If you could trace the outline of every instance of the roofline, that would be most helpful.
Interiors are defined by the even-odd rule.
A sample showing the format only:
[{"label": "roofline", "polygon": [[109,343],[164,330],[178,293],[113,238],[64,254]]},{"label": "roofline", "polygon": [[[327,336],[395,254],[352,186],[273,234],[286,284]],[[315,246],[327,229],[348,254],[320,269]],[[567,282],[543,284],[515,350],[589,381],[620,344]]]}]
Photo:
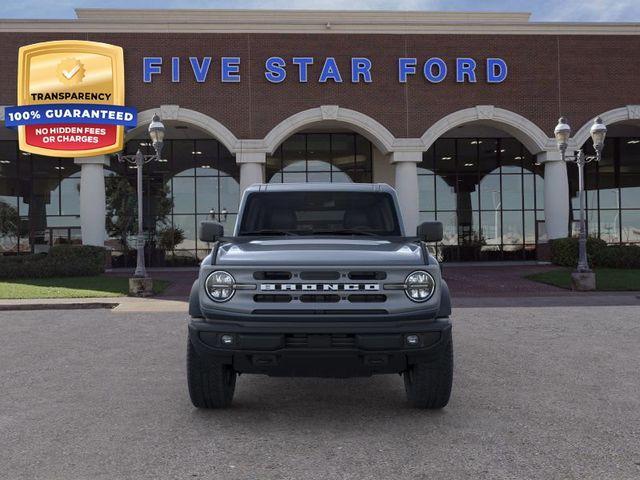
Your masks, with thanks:
[{"label": "roofline", "polygon": [[187,9],[165,10],[115,9],[76,9],[77,19],[0,19],[0,32],[79,33],[244,33],[382,34],[535,35],[640,35],[640,23],[570,22],[529,22],[530,13],[390,11],[282,10],[257,10]]},{"label": "roofline", "polygon": [[310,183],[269,183],[253,184],[245,189],[246,192],[287,191],[306,192],[329,191],[347,191],[370,192],[378,192],[395,193],[395,190],[386,183],[347,183],[315,182]]}]

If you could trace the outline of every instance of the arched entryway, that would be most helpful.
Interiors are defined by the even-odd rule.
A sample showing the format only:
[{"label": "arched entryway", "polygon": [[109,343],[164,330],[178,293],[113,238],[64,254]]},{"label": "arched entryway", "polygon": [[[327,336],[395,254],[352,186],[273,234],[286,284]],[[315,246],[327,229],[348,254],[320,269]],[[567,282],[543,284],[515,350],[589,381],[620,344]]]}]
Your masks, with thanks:
[{"label": "arched entryway", "polygon": [[[240,168],[227,145],[233,146],[228,137],[223,142],[202,128],[202,123],[195,125],[184,120],[183,116],[178,119],[163,119],[166,129],[161,161],[152,161],[143,167],[144,227],[147,238],[146,251],[148,266],[194,266],[209,253],[210,245],[201,243],[197,238],[197,226],[201,220],[212,219],[223,224],[226,232],[231,232],[235,223],[240,199]],[[114,156],[105,171],[105,196],[108,218],[114,218],[111,222],[107,220],[107,238],[106,245],[114,251],[114,266],[130,266],[135,264],[134,252],[126,253],[134,247],[133,228],[121,223],[118,208],[131,215],[135,212],[135,204],[120,206],[126,198],[122,190],[131,194],[135,193],[136,166],[118,162]],[[127,136],[124,153],[133,154],[140,148],[145,155],[153,152],[143,125]]]},{"label": "arched entryway", "polygon": [[[586,216],[588,234],[599,238],[610,244],[640,244],[640,106],[627,106],[605,112],[600,115],[608,129],[601,161],[588,164],[585,168]],[[577,167],[571,163],[568,167],[569,188],[571,208],[570,213],[571,232],[576,235],[579,228],[579,203]],[[590,120],[577,131],[574,137],[575,145],[583,148],[586,154],[593,154],[592,142],[589,136],[589,129],[594,121]]]},{"label": "arched entryway", "polygon": [[79,199],[80,183],[80,166],[75,164],[73,159],[33,155],[19,150],[16,131],[3,127],[0,131],[0,254],[14,255],[14,254],[46,251],[53,245],[81,242]]},{"label": "arched entryway", "polygon": [[458,261],[503,260],[524,260],[536,258],[536,246],[547,239],[545,220],[544,167],[539,163],[537,154],[548,147],[548,138],[536,125],[512,112],[487,106],[468,109],[449,115],[429,128],[421,138],[429,148],[418,165],[420,221],[437,220],[443,222],[444,234],[441,251],[445,260]]}]

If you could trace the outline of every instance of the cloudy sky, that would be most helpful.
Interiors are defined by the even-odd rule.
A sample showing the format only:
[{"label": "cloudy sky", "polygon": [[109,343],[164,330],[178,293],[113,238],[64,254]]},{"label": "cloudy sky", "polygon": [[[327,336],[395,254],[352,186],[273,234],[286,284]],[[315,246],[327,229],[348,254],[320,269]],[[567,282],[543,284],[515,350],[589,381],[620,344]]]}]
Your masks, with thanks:
[{"label": "cloudy sky", "polygon": [[242,0],[19,0],[3,2],[0,17],[5,18],[74,18],[73,8],[77,7],[94,8],[271,8],[312,9],[405,10],[460,10],[483,11],[508,11],[531,12],[533,21],[627,21],[640,22],[640,0],[441,0],[374,0],[370,1],[358,0],[264,0],[260,1]]}]

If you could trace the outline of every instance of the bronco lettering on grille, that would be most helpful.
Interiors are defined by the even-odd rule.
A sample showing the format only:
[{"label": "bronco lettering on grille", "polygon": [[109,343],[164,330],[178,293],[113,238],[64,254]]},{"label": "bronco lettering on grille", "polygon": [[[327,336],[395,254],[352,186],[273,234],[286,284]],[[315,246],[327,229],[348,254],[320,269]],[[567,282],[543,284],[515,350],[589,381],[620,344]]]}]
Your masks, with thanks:
[{"label": "bronco lettering on grille", "polygon": [[380,291],[380,284],[370,283],[328,284],[308,283],[265,283],[260,285],[260,290],[263,291]]}]

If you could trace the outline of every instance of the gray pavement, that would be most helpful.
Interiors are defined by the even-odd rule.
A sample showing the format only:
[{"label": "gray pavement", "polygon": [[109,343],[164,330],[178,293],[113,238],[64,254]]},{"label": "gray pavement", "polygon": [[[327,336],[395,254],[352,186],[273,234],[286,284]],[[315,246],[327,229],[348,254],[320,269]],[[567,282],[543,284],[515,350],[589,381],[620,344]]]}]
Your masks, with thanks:
[{"label": "gray pavement", "polygon": [[256,376],[240,377],[234,407],[224,411],[197,411],[187,397],[184,368],[186,321],[180,313],[137,313],[109,310],[0,312],[0,478],[5,479],[269,479],[546,479],[640,479],[640,307],[622,307],[460,308],[454,311],[455,375],[452,403],[442,412],[415,411],[406,405],[401,380],[397,375],[347,380],[279,379]]}]

